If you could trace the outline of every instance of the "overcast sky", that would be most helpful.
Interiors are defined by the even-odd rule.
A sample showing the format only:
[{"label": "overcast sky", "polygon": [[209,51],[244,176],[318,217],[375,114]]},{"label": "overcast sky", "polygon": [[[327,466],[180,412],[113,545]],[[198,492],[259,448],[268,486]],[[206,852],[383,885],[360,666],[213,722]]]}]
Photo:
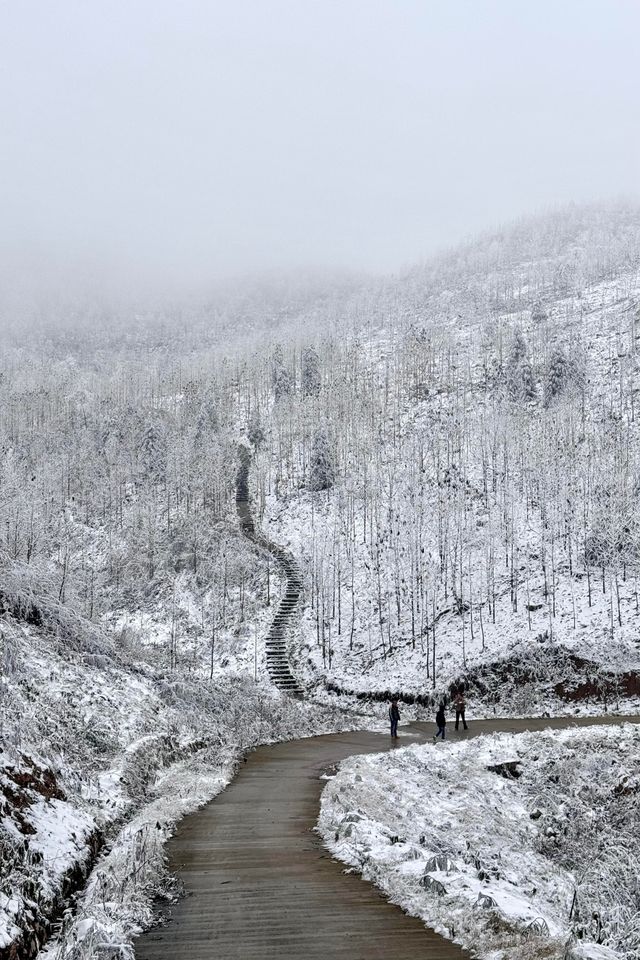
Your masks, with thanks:
[{"label": "overcast sky", "polygon": [[189,0],[0,0],[0,247],[4,275],[21,261],[35,277],[40,271],[69,275],[84,269],[195,283],[230,274],[314,265],[392,271],[472,232],[558,202],[640,195],[640,0]]}]

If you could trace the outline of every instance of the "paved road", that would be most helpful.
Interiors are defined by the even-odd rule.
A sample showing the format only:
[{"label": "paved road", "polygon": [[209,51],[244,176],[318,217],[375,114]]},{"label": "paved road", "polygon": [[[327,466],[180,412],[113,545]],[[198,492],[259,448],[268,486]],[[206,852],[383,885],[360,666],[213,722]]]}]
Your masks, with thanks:
[{"label": "paved road", "polygon": [[[314,832],[322,786],[321,773],[351,754],[378,752],[392,747],[388,737],[367,731],[310,738],[263,747],[252,753],[228,788],[206,807],[184,819],[169,846],[170,865],[183,879],[187,896],[174,906],[170,923],[151,929],[136,942],[137,960],[367,960],[379,958],[398,960],[458,960],[469,955],[384,899],[376,889],[355,875],[344,875],[342,866],[331,859]],[[588,719],[474,721],[465,737],[487,732],[532,730],[598,723],[640,722],[640,717],[608,717],[601,720]],[[433,733],[432,725],[415,724],[401,729],[400,746],[426,739]],[[447,736],[457,738],[452,728]]]}]

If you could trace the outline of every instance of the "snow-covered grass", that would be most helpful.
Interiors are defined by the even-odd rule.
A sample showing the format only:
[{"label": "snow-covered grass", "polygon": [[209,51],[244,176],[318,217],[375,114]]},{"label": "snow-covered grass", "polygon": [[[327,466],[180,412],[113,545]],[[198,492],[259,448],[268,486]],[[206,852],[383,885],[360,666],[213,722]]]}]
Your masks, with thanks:
[{"label": "snow-covered grass", "polygon": [[244,552],[243,562],[253,564],[244,587],[244,609],[239,620],[235,611],[225,618],[218,612],[218,619],[212,621],[211,611],[214,606],[211,589],[203,589],[192,575],[184,572],[152,600],[111,610],[104,618],[109,631],[122,641],[143,649],[145,658],[169,665],[172,643],[177,652],[181,671],[195,678],[222,677],[230,673],[264,676],[266,664],[265,638],[282,590],[281,581],[272,572],[270,576],[268,604],[265,586],[264,563],[241,544],[236,547],[238,553]]},{"label": "snow-covered grass", "polygon": [[382,888],[392,900],[442,933],[492,960],[536,960],[547,957],[636,958],[640,949],[640,895],[637,879],[640,869],[640,728],[628,724],[618,728],[604,727],[556,732],[485,736],[460,743],[412,746],[388,754],[349,758],[323,792],[318,828],[332,853]]},{"label": "snow-covered grass", "polygon": [[0,834],[3,850],[1,877],[4,890],[13,894],[0,919],[3,941],[8,942],[23,935],[27,942],[46,939],[49,919],[56,912],[64,897],[82,880],[111,825],[126,817],[144,797],[145,790],[156,769],[186,748],[195,737],[193,724],[164,702],[159,684],[154,683],[152,671],[142,664],[133,669],[120,655],[87,653],[71,649],[54,634],[6,619],[2,630],[2,772],[0,782],[3,810]]}]

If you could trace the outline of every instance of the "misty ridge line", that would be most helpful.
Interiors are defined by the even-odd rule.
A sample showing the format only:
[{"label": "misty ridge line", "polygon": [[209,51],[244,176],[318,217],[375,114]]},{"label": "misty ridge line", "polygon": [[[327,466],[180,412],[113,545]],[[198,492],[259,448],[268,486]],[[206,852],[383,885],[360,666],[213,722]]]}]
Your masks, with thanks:
[{"label": "misty ridge line", "polygon": [[603,261],[593,276],[604,276],[608,267],[618,270],[637,261],[640,238],[640,203],[627,197],[605,203],[565,204],[516,219],[444,248],[396,273],[375,274],[336,268],[310,268],[252,274],[172,289],[161,280],[138,287],[132,282],[121,282],[117,275],[50,275],[46,282],[35,268],[33,274],[10,272],[5,261],[0,278],[0,324],[5,334],[19,342],[29,331],[47,337],[92,335],[115,343],[120,339],[126,341],[143,331],[154,331],[154,336],[199,340],[200,346],[239,340],[244,336],[268,335],[313,321],[319,332],[343,323],[347,315],[363,317],[371,303],[377,303],[376,312],[393,291],[402,296],[429,296],[451,284],[456,285],[465,273],[488,282],[493,272],[526,271],[539,260],[562,256],[592,258],[595,246],[602,250]]},{"label": "misty ridge line", "polygon": [[162,312],[174,305],[224,300],[219,288],[298,270],[340,275],[397,277],[456,242],[529,209],[547,215],[553,204],[639,194],[640,128],[630,120],[639,112],[636,38],[640,32],[640,6],[626,0],[539,0],[535,5],[494,0],[342,2],[316,4],[284,0],[245,0],[240,4],[192,0],[129,4],[36,3],[0,4],[0,108],[3,148],[0,152],[0,314],[20,314],[20,322],[67,322],[67,314]]}]

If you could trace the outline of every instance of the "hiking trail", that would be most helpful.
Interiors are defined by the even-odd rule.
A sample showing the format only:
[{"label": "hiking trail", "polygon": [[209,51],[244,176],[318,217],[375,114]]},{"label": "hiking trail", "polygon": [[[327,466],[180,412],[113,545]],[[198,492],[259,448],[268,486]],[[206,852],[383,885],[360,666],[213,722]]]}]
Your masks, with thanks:
[{"label": "hiking trail", "polygon": [[246,537],[273,556],[284,575],[286,586],[265,641],[267,670],[272,681],[279,689],[298,696],[303,696],[303,691],[291,668],[288,656],[287,641],[293,627],[297,620],[297,609],[302,595],[303,583],[302,573],[296,560],[289,552],[279,545],[269,540],[263,533],[256,530],[250,504],[249,487],[249,471],[251,460],[251,454],[247,446],[241,445],[239,449],[240,463],[236,478],[236,506],[242,531]]}]

